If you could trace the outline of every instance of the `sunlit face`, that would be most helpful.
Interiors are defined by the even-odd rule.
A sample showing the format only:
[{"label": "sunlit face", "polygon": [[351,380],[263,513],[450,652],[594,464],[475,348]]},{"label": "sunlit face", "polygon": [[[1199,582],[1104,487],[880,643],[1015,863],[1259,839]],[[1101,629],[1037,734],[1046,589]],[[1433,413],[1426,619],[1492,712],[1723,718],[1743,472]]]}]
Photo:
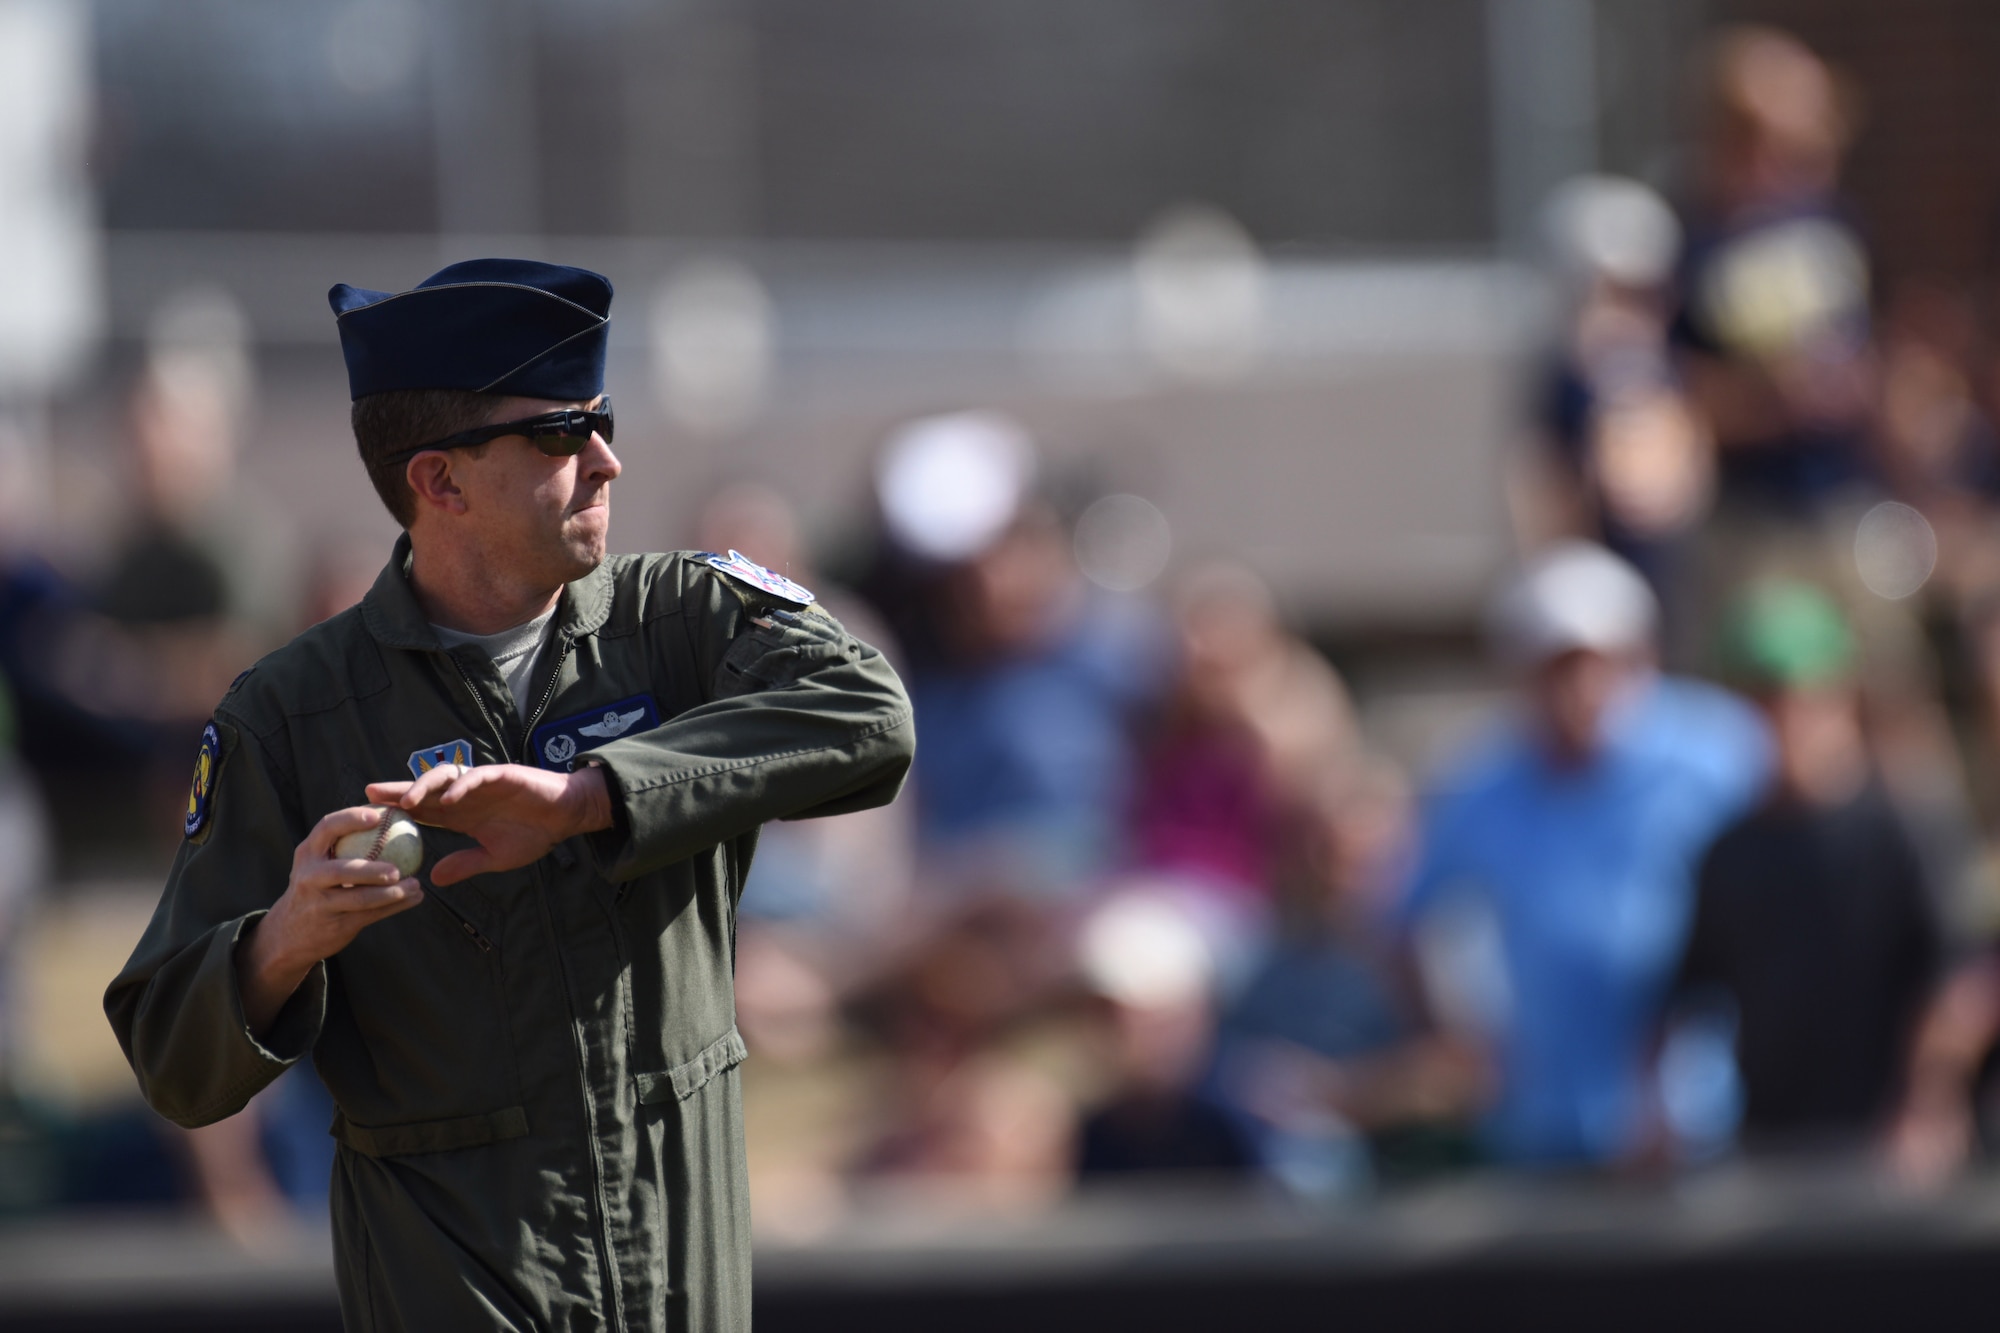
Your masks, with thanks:
[{"label": "sunlit face", "polygon": [[954,575],[948,611],[951,636],[958,650],[970,660],[1004,656],[1031,649],[1043,641],[1077,584],[1067,537],[1053,515],[1037,511],[1027,514],[989,548],[965,563]]},{"label": "sunlit face", "polygon": [[1601,742],[1607,715],[1637,677],[1642,665],[1632,658],[1576,649],[1556,656],[1538,665],[1529,682],[1529,695],[1553,753],[1562,762],[1581,763],[1595,754]]},{"label": "sunlit face", "polygon": [[1836,684],[1780,690],[1761,700],[1776,743],[1779,780],[1784,790],[1810,801],[1831,804],[1850,798],[1866,779],[1867,751],[1857,696],[1851,685]]},{"label": "sunlit face", "polygon": [[[623,467],[601,434],[593,434],[588,444],[576,455],[556,458],[542,453],[523,436],[505,436],[489,442],[482,450],[450,450],[451,479],[464,500],[460,519],[484,557],[536,582],[552,586],[581,577],[600,565],[607,551],[610,485]],[[602,399],[563,401],[510,397],[497,403],[490,421],[504,422],[569,408],[593,409]]]}]

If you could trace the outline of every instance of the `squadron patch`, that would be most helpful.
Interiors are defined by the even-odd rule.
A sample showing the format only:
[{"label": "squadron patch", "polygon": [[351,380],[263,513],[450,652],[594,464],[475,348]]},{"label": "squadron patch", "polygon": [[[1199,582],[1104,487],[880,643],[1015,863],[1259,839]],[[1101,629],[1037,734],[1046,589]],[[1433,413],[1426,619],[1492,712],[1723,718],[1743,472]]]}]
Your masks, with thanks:
[{"label": "squadron patch", "polygon": [[565,772],[576,755],[606,741],[648,730],[659,725],[661,720],[658,708],[650,695],[640,694],[536,727],[531,740],[531,750],[539,766]]},{"label": "squadron patch", "polygon": [[216,777],[221,761],[221,739],[216,724],[210,721],[203,731],[193,774],[184,819],[184,835],[191,838],[198,834],[206,824],[210,812]]},{"label": "squadron patch", "polygon": [[426,773],[443,764],[456,764],[467,768],[475,766],[473,746],[467,739],[456,739],[445,743],[412,752],[408,760],[409,767],[414,777],[420,778]]},{"label": "squadron patch", "polygon": [[701,552],[695,557],[720,572],[778,598],[805,606],[811,605],[815,599],[812,592],[786,577],[753,562],[732,549],[725,555]]}]

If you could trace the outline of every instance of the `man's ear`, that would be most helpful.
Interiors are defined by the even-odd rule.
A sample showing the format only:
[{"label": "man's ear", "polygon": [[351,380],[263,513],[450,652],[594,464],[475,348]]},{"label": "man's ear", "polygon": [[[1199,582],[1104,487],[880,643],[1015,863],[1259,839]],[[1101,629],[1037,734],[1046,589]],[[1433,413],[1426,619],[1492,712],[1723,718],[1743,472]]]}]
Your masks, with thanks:
[{"label": "man's ear", "polygon": [[453,456],[443,450],[418,454],[406,466],[406,478],[420,505],[462,515],[467,509],[466,500],[453,475]]}]

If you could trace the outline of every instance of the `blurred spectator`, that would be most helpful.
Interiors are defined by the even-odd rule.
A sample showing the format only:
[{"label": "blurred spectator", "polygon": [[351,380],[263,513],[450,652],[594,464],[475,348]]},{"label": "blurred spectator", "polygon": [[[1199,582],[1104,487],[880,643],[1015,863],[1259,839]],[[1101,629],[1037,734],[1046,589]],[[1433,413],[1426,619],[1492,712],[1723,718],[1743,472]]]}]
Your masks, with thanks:
[{"label": "blurred spectator", "polygon": [[181,1133],[197,1198],[216,1224],[241,1248],[258,1253],[285,1250],[299,1233],[299,1219],[287,1202],[263,1156],[258,1113],[248,1110],[224,1120]]},{"label": "blurred spectator", "polygon": [[1685,996],[1715,987],[1732,1000],[1737,1018],[1737,1058],[1744,1089],[1742,1140],[1750,1149],[1856,1146],[1884,1128],[1895,1102],[1914,1025],[1934,987],[1943,951],[1932,891],[1911,836],[1874,774],[1862,726],[1853,636],[1833,601],[1809,585],[1771,583],[1752,590],[1734,611],[1724,639],[1729,673],[1758,701],[1776,741],[1776,766],[1763,802],[1723,832],[1701,862],[1697,905],[1676,989]]},{"label": "blurred spectator", "polygon": [[[732,549],[820,594],[830,594],[844,601],[807,562],[795,508],[780,493],[760,483],[740,480],[723,485],[705,499],[696,517],[694,537],[696,549],[725,553]],[[823,595],[816,600],[834,610]]]},{"label": "blurred spectator", "polygon": [[1221,1100],[1248,1127],[1264,1169],[1297,1193],[1310,1196],[1352,1193],[1376,1179],[1378,1154],[1391,1171],[1416,1168],[1418,1156],[1443,1157],[1449,1133],[1422,1144],[1411,1130],[1457,1120],[1475,1108],[1486,1083],[1478,1053],[1459,1040],[1428,1034],[1394,967],[1382,920],[1387,898],[1404,869],[1412,825],[1408,787],[1394,769],[1380,764],[1330,775],[1292,824],[1281,882],[1284,921],[1278,943],[1224,1017],[1214,1082]]},{"label": "blurred spectator", "polygon": [[2000,588],[1995,593],[1976,599],[1966,609],[1958,625],[1965,644],[1964,656],[1971,678],[1962,720],[1969,735],[1969,773],[1979,816],[1987,831],[2000,827]]},{"label": "blurred spectator", "polygon": [[936,931],[907,949],[899,965],[859,998],[859,1018],[881,1041],[889,1067],[880,1079],[873,1139],[862,1148],[855,1167],[864,1180],[895,1183],[969,1201],[1009,1205],[1040,1203],[1057,1195],[1070,1176],[1075,1128],[1075,1101],[1060,1081],[1025,1054],[1023,1035],[1054,994],[1066,970],[1058,933],[1048,913],[1016,897],[989,897],[966,903]]},{"label": "blurred spectator", "polygon": [[925,1070],[937,1077],[921,1084],[905,1079],[896,1085],[908,1099],[897,1106],[896,1130],[864,1165],[874,1180],[921,1193],[932,1203],[988,1209],[1044,1206],[1057,1198],[1067,1183],[1075,1127],[1073,1103],[1060,1084],[1029,1062],[998,1050],[982,1053],[951,1067]]},{"label": "blurred spectator", "polygon": [[56,1172],[48,1166],[54,1150],[43,1138],[44,1128],[19,1098],[18,1079],[22,1016],[18,989],[19,945],[28,916],[47,889],[51,860],[47,816],[37,786],[15,757],[15,705],[4,676],[0,676],[0,1213],[25,1210],[48,1202],[60,1186]]},{"label": "blurred spectator", "polygon": [[182,1154],[188,1191],[229,1238],[250,1254],[277,1254],[300,1245],[313,1219],[324,1215],[336,1155],[329,1131],[336,1108],[309,1058],[295,1065],[235,1115],[191,1131],[168,1130]]},{"label": "blurred spectator", "polygon": [[1664,200],[1638,181],[1584,176],[1561,187],[1546,209],[1549,238],[1571,301],[1562,343],[1541,404],[1542,425],[1554,450],[1559,513],[1544,521],[1564,534],[1594,538],[1635,564],[1670,609],[1684,548],[1709,505],[1713,481],[1713,444],[1704,421],[1688,401],[1669,343],[1670,283],[1680,244],[1680,227]]},{"label": "blurred spectator", "polygon": [[1357,747],[1350,701],[1338,675],[1319,653],[1283,629],[1269,587],[1244,567],[1216,563],[1186,578],[1176,602],[1180,670],[1165,702],[1159,731],[1147,752],[1134,814],[1133,856],[1144,869],[1177,873],[1228,896],[1265,898],[1272,880],[1272,847],[1288,807],[1305,802],[1312,782],[1351,764]]},{"label": "blurred spectator", "polygon": [[1483,1136],[1497,1159],[1520,1163],[1610,1164],[1637,1148],[1644,1124],[1646,1048],[1692,913],[1694,864],[1717,830],[1743,810],[1762,787],[1770,758],[1766,731],[1749,707],[1711,687],[1657,675],[1650,662],[1656,619],[1654,598],[1632,567],[1597,546],[1564,542],[1536,556],[1494,603],[1492,626],[1500,657],[1520,674],[1524,709],[1451,766],[1424,813],[1419,860],[1399,912],[1411,927],[1432,1001],[1455,1026],[1491,1041],[1501,1086]]},{"label": "blurred spectator", "polygon": [[1963,1167],[1976,1151],[1990,1155],[2000,1138],[2000,1086],[1996,1086],[1996,1041],[2000,1041],[2000,958],[1990,950],[1957,970],[1942,986],[1916,1028],[1906,1073],[1905,1090],[1888,1142],[1889,1164],[1901,1182],[1920,1189],[1938,1186]]},{"label": "blurred spectator", "polygon": [[0,674],[0,1079],[4,1079],[14,1041],[9,1004],[11,944],[37,898],[46,890],[53,869],[46,810],[38,786],[17,759],[17,705],[6,677]]},{"label": "blurred spectator", "polygon": [[328,1128],[337,1109],[311,1061],[303,1060],[261,1095],[259,1146],[278,1190],[300,1215],[317,1217],[329,1193],[335,1154]]},{"label": "blurred spectator", "polygon": [[0,677],[7,681],[14,701],[11,708],[12,734],[22,758],[38,771],[74,761],[80,748],[96,759],[117,747],[117,738],[89,711],[62,689],[54,671],[52,645],[61,640],[82,609],[80,592],[32,548],[10,544],[0,556]]},{"label": "blurred spectator", "polygon": [[1134,894],[1111,898],[1085,923],[1080,939],[1080,962],[1087,984],[1101,1002],[1108,1093],[1082,1124],[1076,1170],[1084,1183],[1137,1175],[1224,1178],[1246,1174],[1253,1161],[1249,1145],[1232,1119],[1198,1094],[1197,1086],[1211,1055],[1214,966],[1197,923],[1168,899]]},{"label": "blurred spectator", "polygon": [[1133,789],[1133,716],[1160,693],[1164,652],[1158,627],[1143,607],[1123,598],[1095,595],[1078,573],[1062,518],[1034,489],[1035,454],[1025,432],[1004,417],[971,413],[913,422],[890,441],[877,472],[878,494],[892,546],[927,572],[919,584],[924,619],[907,638],[913,703],[924,739],[914,773],[921,841],[931,881],[1062,895],[1112,863]]},{"label": "blurred spectator", "polygon": [[[237,462],[254,395],[254,377],[243,314],[224,293],[195,289],[164,302],[149,327],[147,357],[127,400],[129,512],[106,571],[96,584],[96,609],[121,627],[180,627],[196,640],[212,640],[225,631],[246,640],[253,649],[281,640],[296,629],[297,595],[295,540],[273,501],[250,490],[238,475]],[[185,708],[171,688],[183,684],[192,695],[195,682],[176,666],[151,703],[154,713]],[[214,701],[212,696],[191,706],[204,714]]]},{"label": "blurred spectator", "polygon": [[1774,29],[1748,27],[1727,31],[1716,43],[1708,72],[1706,117],[1689,243],[1680,274],[1682,305],[1674,328],[1693,395],[1716,435],[1723,498],[1758,512],[1807,517],[1864,476],[1866,431],[1874,384],[1869,352],[1869,263],[1865,246],[1836,194],[1840,165],[1853,130],[1851,100],[1827,66],[1797,39]]},{"label": "blurred spectator", "polygon": [[[1901,283],[1882,326],[1882,388],[1877,435],[1884,474],[1895,494],[1917,510],[1929,531],[1906,519],[1919,540],[1934,535],[1936,572],[1918,601],[1930,622],[1923,628],[1946,645],[1946,702],[1954,711],[1976,812],[1989,831],[2000,825],[2000,711],[1993,707],[2000,678],[2000,617],[2000,533],[1993,520],[2000,501],[2000,439],[1981,390],[1986,347],[1968,296],[1940,283]],[[1918,679],[1923,699],[1897,699],[1919,731],[1946,732],[1929,680]],[[1957,777],[1947,744],[1932,743],[1922,749],[1948,752],[1942,763],[1933,753],[1930,769]],[[1956,828],[1940,827],[1938,835],[1963,837],[1966,819],[1959,790]],[[1868,680],[1870,713],[1880,714],[1880,684]],[[1891,772],[1891,786],[1906,806],[1912,805],[1903,792],[1902,772]],[[1926,854],[1936,860],[1937,834],[1922,839]],[[1912,777],[1922,776],[1912,765],[1898,766]]]},{"label": "blurred spectator", "polygon": [[[1936,282],[1907,281],[1897,286],[1882,324],[1879,349],[1881,389],[1875,431],[1884,478],[1894,493],[1926,514],[1944,537],[1948,529],[1977,522],[2000,496],[2000,437],[1981,399],[1976,377],[1984,348],[1970,295]],[[1989,559],[1979,563],[1977,583],[1991,584],[1998,572]],[[1950,573],[1953,542],[1945,541],[1940,567]]]},{"label": "blurred spectator", "polygon": [[325,543],[316,550],[308,565],[300,607],[292,628],[299,630],[315,625],[359,602],[372,585],[386,559],[384,545],[380,541],[349,540]]},{"label": "blurred spectator", "polygon": [[[49,1021],[47,1011],[35,1015],[29,980],[31,933],[55,888],[52,829],[39,784],[17,753],[19,707],[5,673],[0,671],[0,1216],[33,1214],[60,1203],[125,1202],[171,1196],[174,1184],[151,1114],[123,1111],[84,1119],[49,1096],[46,1080],[35,1078],[26,1056],[38,1043],[30,1024]],[[93,1169],[102,1161],[121,1158],[115,1177],[101,1176]]]},{"label": "blurred spectator", "polygon": [[187,768],[204,721],[234,678],[266,647],[293,632],[292,537],[272,505],[240,487],[235,476],[236,451],[250,386],[240,313],[220,299],[191,298],[163,309],[128,404],[130,509],[105,570],[78,605],[42,635],[43,673],[56,694],[95,717],[138,756],[108,780],[100,770],[82,774],[57,789],[59,798],[78,781],[89,782],[91,808],[117,814],[117,832],[137,827],[162,843],[177,834]]}]

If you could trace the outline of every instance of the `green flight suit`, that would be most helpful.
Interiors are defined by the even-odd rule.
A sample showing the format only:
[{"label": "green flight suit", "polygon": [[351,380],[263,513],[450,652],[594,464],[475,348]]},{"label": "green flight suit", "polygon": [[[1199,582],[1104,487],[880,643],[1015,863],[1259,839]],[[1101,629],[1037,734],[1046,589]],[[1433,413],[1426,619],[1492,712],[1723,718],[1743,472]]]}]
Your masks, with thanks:
[{"label": "green flight suit", "polygon": [[[331,1205],[341,1306],[350,1330],[734,1330],[750,1325],[750,1242],[733,993],[735,908],[762,822],[867,808],[893,799],[914,754],[910,704],[891,667],[819,609],[792,604],[684,554],[615,557],[565,590],[531,690],[536,715],[523,721],[493,663],[475,646],[441,649],[409,587],[407,536],[363,602],[304,633],[239,679],[216,709],[214,769],[149,928],[106,995],[106,1010],[152,1107],[186,1127],[222,1120],[309,1051],[338,1107]],[[314,971],[261,1039],[247,1029],[232,957],[238,940],[287,887],[294,849],[327,811],[363,803],[367,781],[402,779],[453,742],[468,742],[476,763],[597,760],[607,769],[616,827],[563,843],[533,866],[433,888],[418,907],[374,924]],[[573,738],[614,731],[652,703],[660,723],[580,749]],[[605,723],[547,744],[536,726],[567,715]],[[425,828],[426,866],[471,841],[444,829]]]}]

